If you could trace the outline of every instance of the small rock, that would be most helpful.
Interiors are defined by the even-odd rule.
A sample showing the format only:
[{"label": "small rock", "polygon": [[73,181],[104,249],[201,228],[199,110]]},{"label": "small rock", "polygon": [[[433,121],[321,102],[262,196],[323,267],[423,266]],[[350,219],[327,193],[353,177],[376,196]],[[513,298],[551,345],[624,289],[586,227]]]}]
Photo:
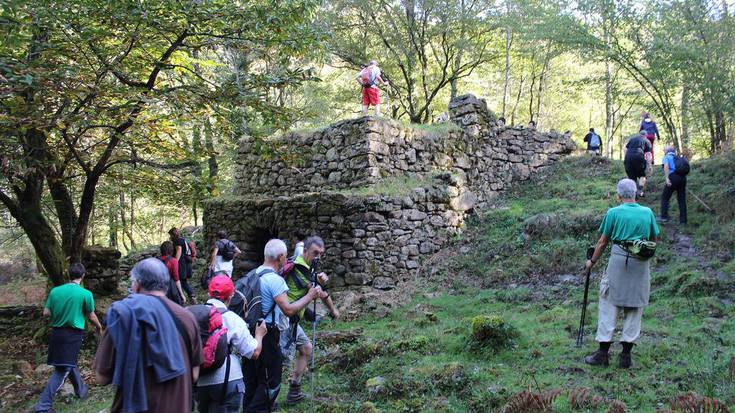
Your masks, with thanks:
[{"label": "small rock", "polygon": [[19,360],[14,363],[14,368],[15,372],[19,374],[24,378],[28,378],[34,374],[34,370],[29,362],[25,360]]},{"label": "small rock", "polygon": [[54,370],[54,366],[52,366],[44,364],[40,364],[34,370],[36,374],[47,374]]},{"label": "small rock", "polygon": [[366,388],[370,394],[377,394],[381,393],[385,391],[385,387],[386,379],[380,376],[376,376],[366,381]]}]

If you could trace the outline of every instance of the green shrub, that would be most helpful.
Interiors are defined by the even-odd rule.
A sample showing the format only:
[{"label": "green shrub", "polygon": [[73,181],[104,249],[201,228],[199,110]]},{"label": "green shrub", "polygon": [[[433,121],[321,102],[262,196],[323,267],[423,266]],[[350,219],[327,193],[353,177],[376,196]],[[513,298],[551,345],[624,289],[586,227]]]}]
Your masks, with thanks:
[{"label": "green shrub", "polygon": [[494,352],[510,347],[519,336],[518,330],[513,326],[505,321],[502,316],[496,315],[478,315],[473,318],[471,323],[472,329],[472,334],[470,342],[472,347],[476,348],[488,349]]}]

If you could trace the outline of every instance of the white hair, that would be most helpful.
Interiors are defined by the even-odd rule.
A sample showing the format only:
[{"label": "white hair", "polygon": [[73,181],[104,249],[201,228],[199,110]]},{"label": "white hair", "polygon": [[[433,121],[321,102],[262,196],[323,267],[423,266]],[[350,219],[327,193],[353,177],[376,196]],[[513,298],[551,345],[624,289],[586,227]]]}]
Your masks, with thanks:
[{"label": "white hair", "polygon": [[369,63],[369,65],[377,65],[377,61],[375,60],[370,60]]},{"label": "white hair", "polygon": [[284,241],[277,239],[270,239],[266,244],[264,250],[264,254],[265,260],[276,260],[282,255],[287,255],[287,247]]},{"label": "white hair", "polygon": [[626,178],[620,180],[617,185],[616,189],[619,196],[624,199],[635,199],[638,190],[636,182],[630,179]]}]

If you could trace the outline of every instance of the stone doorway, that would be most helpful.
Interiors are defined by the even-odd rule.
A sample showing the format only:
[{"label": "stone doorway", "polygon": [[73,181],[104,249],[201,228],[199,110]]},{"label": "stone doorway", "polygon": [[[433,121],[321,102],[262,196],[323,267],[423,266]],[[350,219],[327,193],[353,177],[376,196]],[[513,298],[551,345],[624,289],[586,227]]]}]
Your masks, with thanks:
[{"label": "stone doorway", "polygon": [[277,228],[253,228],[253,230],[248,232],[242,242],[238,244],[242,252],[239,263],[243,270],[243,274],[261,265],[264,259],[264,247],[269,240],[279,237],[279,232]]}]

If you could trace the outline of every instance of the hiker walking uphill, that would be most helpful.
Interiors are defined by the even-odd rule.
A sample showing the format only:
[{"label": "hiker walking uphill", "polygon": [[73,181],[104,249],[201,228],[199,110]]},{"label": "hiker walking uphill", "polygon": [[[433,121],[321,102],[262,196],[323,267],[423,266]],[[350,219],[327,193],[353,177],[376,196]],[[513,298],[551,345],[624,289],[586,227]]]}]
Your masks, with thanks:
[{"label": "hiker walking uphill", "polygon": [[686,176],[689,172],[689,165],[686,159],[682,156],[677,156],[673,146],[667,145],[664,150],[665,154],[663,161],[663,171],[666,185],[662,191],[661,204],[661,214],[659,220],[663,222],[669,222],[669,200],[675,191],[677,194],[677,199],[679,210],[679,220],[680,224],[687,224],[686,189]]},{"label": "hiker walking uphill", "polygon": [[137,263],[131,271],[133,294],[122,300],[113,303],[107,314],[107,329],[99,345],[95,358],[95,370],[98,384],[112,384],[116,389],[110,413],[145,412],[190,413],[192,409],[193,384],[199,376],[199,366],[203,363],[202,347],[199,330],[194,316],[188,311],[165,297],[169,282],[169,274],[164,264],[158,258],[147,258]]},{"label": "hiker walking uphill", "polygon": [[[289,327],[282,335],[280,341],[283,355],[289,363],[293,361],[295,349],[298,353],[289,382],[289,389],[286,400],[286,404],[294,404],[300,402],[306,397],[301,391],[301,380],[308,365],[308,361],[313,349],[308,337],[300,324],[300,320],[315,321],[316,314],[305,315],[307,309],[303,309],[289,319]],[[324,241],[319,236],[311,236],[304,241],[303,253],[296,257],[290,270],[283,274],[289,289],[287,294],[289,302],[296,302],[306,295],[313,283],[311,271],[312,264],[321,258],[325,251]],[[335,307],[329,294],[322,300],[329,310],[331,316],[335,319],[339,317],[339,312]],[[322,272],[316,275],[316,282],[323,286],[327,284],[328,280],[326,273]]]},{"label": "hiker walking uphill", "polygon": [[182,288],[188,296],[190,302],[195,302],[194,292],[188,281],[192,276],[192,268],[196,258],[196,249],[193,242],[181,236],[181,231],[174,227],[169,230],[170,239],[174,247],[174,258],[178,260],[179,264],[179,276]]},{"label": "hiker walking uphill", "polygon": [[54,367],[52,374],[39,399],[34,408],[34,412],[46,412],[53,411],[52,406],[53,398],[66,379],[70,378],[76,396],[83,399],[88,395],[89,388],[82,378],[77,363],[79,353],[84,335],[86,317],[94,325],[97,333],[101,334],[101,325],[94,312],[94,300],[91,292],[80,285],[86,272],[84,266],[78,262],[70,266],[69,273],[70,282],[52,289],[49,293],[43,312],[44,316],[51,316],[52,329],[49,340],[47,364]]},{"label": "hiker walking uphill", "polygon": [[282,240],[274,239],[267,242],[264,249],[264,264],[250,272],[236,283],[236,289],[244,295],[248,306],[246,318],[249,327],[253,333],[258,318],[265,320],[267,327],[267,334],[263,340],[263,348],[258,360],[243,359],[243,370],[246,391],[243,404],[245,413],[259,413],[272,411],[279,392],[282,378],[282,358],[280,344],[280,330],[288,325],[286,317],[291,317],[307,306],[314,299],[327,297],[320,287],[311,287],[306,295],[295,302],[290,303],[287,296],[288,286],[279,273],[286,263],[287,251],[286,245]]},{"label": "hiker walking uphill", "polygon": [[212,250],[210,260],[210,271],[213,276],[219,274],[225,274],[230,277],[232,277],[234,257],[241,253],[241,250],[231,241],[227,237],[227,233],[224,229],[217,232],[217,239]]},{"label": "hiker walking uphill", "polygon": [[645,131],[641,130],[639,135],[634,136],[625,144],[626,150],[624,161],[625,171],[628,178],[636,182],[638,188],[637,193],[637,197],[643,197],[646,183],[646,173],[648,165],[646,155],[650,156],[652,149],[650,142],[645,137]]},{"label": "hiker walking uphill", "polygon": [[600,136],[595,132],[594,128],[590,128],[589,133],[585,136],[583,140],[587,145],[587,149],[588,153],[594,154],[596,155],[600,155],[602,150],[602,142]]},{"label": "hiker walking uphill", "polygon": [[255,338],[250,334],[247,324],[235,313],[227,309],[235,292],[232,280],[227,275],[219,275],[210,280],[208,288],[209,299],[206,304],[187,307],[195,316],[199,324],[204,350],[205,360],[201,367],[201,374],[197,383],[197,400],[199,413],[236,413],[241,411],[245,389],[243,375],[240,363],[240,356],[254,360],[258,358],[262,349],[262,342],[267,330],[264,321],[255,328]]},{"label": "hiker walking uphill", "polygon": [[376,116],[381,116],[380,103],[381,103],[379,93],[378,82],[384,86],[388,84],[381,76],[381,71],[375,60],[371,60],[368,65],[361,70],[356,77],[357,81],[362,87],[362,100],[363,116],[368,116],[369,105],[374,106]]},{"label": "hiker walking uphill", "polygon": [[651,146],[651,163],[654,164],[655,162],[653,152],[654,141],[658,138],[660,138],[659,132],[656,123],[652,119],[649,113],[644,113],[643,118],[640,125],[639,130],[646,132],[645,137],[650,142]]},{"label": "hiker walking uphill", "polygon": [[166,297],[180,305],[186,304],[186,299],[184,295],[180,279],[178,260],[172,257],[173,253],[173,245],[171,241],[164,241],[160,247],[160,255],[159,259],[164,263],[167,268],[170,277],[169,286]]},{"label": "hiker walking uphill", "polygon": [[609,352],[613,339],[618,313],[622,311],[624,319],[621,337],[622,352],[619,357],[619,368],[630,368],[632,364],[631,350],[640,336],[642,314],[649,301],[650,285],[650,259],[654,254],[659,231],[653,212],[648,208],[637,204],[635,200],[637,188],[636,183],[629,179],[623,179],[618,182],[616,189],[621,205],[608,210],[599,229],[601,234],[591,258],[586,261],[585,267],[589,272],[600,258],[603,251],[609,243],[613,244],[608,264],[600,282],[598,325],[596,339],[599,344],[599,349],[584,359],[587,364],[608,366],[609,360]]}]

